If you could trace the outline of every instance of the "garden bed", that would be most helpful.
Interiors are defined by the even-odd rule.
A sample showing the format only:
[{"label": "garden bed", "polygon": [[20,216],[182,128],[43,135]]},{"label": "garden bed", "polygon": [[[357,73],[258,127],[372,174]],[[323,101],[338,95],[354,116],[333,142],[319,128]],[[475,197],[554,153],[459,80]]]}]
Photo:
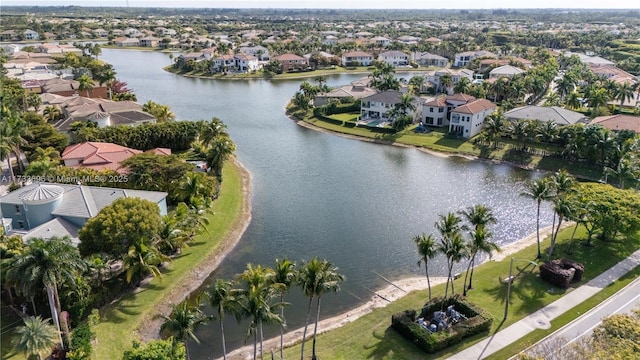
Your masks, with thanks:
[{"label": "garden bed", "polygon": [[458,343],[464,339],[490,329],[493,319],[486,314],[481,309],[459,297],[454,297],[448,299],[436,298],[427,303],[419,312],[415,310],[406,310],[392,316],[392,326],[395,330],[417,346],[429,353],[433,353]]}]

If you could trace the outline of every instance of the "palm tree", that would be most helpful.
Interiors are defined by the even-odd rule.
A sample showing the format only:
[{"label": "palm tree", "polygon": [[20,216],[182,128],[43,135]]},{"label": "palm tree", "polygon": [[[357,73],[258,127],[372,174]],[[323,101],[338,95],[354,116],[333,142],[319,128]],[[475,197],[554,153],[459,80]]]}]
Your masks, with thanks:
[{"label": "palm tree", "polygon": [[77,80],[79,82],[79,86],[78,88],[79,92],[86,91],[86,97],[90,97],[89,94],[93,89],[94,88],[94,84],[93,79],[86,74],[81,75]]},{"label": "palm tree", "polygon": [[11,181],[13,182],[15,181],[15,177],[13,169],[13,165],[11,162],[11,158],[12,148],[10,144],[10,140],[12,136],[12,130],[9,123],[5,121],[0,121],[0,161],[7,160],[7,164],[9,169]]},{"label": "palm tree", "polygon": [[472,242],[470,244],[469,250],[471,257],[467,270],[463,287],[463,293],[466,297],[466,292],[467,288],[466,281],[469,270],[471,267],[471,277],[469,283],[468,289],[472,289],[472,282],[473,268],[475,264],[475,256],[478,251],[487,253],[488,252],[491,257],[490,251],[485,251],[486,249],[491,247],[491,246],[479,240],[483,239],[485,241],[493,235],[486,229],[488,225],[497,223],[497,220],[491,209],[485,205],[477,204],[459,212],[469,223],[472,227],[470,233]]},{"label": "palm tree", "polygon": [[479,227],[485,227],[491,224],[496,224],[497,220],[490,207],[480,204],[478,204],[467,208],[467,209],[459,211],[459,214],[471,224],[474,230],[478,230]]},{"label": "palm tree", "polygon": [[505,128],[504,124],[505,120],[504,116],[502,112],[495,112],[489,116],[485,122],[483,129],[488,135],[489,141],[493,143],[493,149],[497,148],[499,139],[504,132]]},{"label": "palm tree", "polygon": [[339,290],[339,283],[344,281],[344,276],[337,272],[338,269],[326,260],[319,260],[316,256],[310,260],[303,263],[299,271],[298,284],[302,289],[305,296],[309,298],[308,309],[303,335],[301,349],[301,360],[304,360],[304,347],[306,340],[306,334],[311,315],[312,304],[314,297],[318,297],[317,308],[316,326],[314,331],[313,352],[313,358],[316,359],[315,350],[317,328],[317,324],[319,319],[320,303],[320,297],[326,292]]},{"label": "palm tree", "polygon": [[205,206],[209,205],[211,199],[206,195],[209,191],[205,182],[202,176],[208,176],[202,173],[189,172],[181,179],[177,188],[176,195],[181,199],[186,202],[187,205],[192,206],[204,200]]},{"label": "palm tree", "polygon": [[200,342],[195,333],[196,328],[201,325],[206,323],[208,317],[203,313],[198,305],[192,305],[186,300],[176,305],[173,305],[169,316],[163,316],[164,320],[159,331],[168,333],[175,336],[175,338],[183,342],[185,346],[187,357],[188,360],[190,358],[189,353],[187,340],[190,338],[199,344]]},{"label": "palm tree", "polygon": [[448,277],[446,285],[445,298],[447,297],[448,293],[449,282],[451,281],[452,294],[454,290],[452,275],[452,269],[455,262],[464,257],[465,253],[465,246],[461,235],[462,227],[462,219],[452,212],[450,212],[446,215],[439,214],[439,221],[435,223],[435,226],[441,235],[440,242],[438,245],[437,250],[445,256],[447,260]]},{"label": "palm tree", "polygon": [[62,115],[61,111],[60,110],[57,106],[53,105],[49,105],[48,107],[47,105],[43,111],[43,114],[47,122],[51,123],[56,121],[59,120]]},{"label": "palm tree", "polygon": [[[280,290],[280,300],[281,304],[284,304],[284,296],[293,283],[296,281],[297,277],[296,264],[285,258],[281,260],[276,259],[276,265],[274,269],[274,276],[272,280],[277,284],[281,284],[282,286]],[[282,320],[280,342],[280,358],[283,359],[283,348],[284,330],[286,327],[286,320],[284,316],[284,306],[281,307],[280,317]]]},{"label": "palm tree", "polygon": [[278,285],[274,285],[272,279],[275,275],[273,270],[269,268],[265,268],[260,265],[254,267],[252,264],[247,264],[247,268],[239,277],[245,284],[245,288],[238,292],[238,301],[239,317],[247,317],[251,319],[247,335],[253,334],[254,340],[254,360],[257,359],[257,354],[258,332],[260,333],[260,353],[262,358],[263,354],[263,323],[277,323],[282,324],[282,319],[273,311],[284,305],[279,303],[273,304],[270,302],[277,294],[282,287]]},{"label": "palm tree", "polygon": [[566,106],[574,110],[579,109],[583,106],[580,100],[580,95],[575,91],[571,91],[568,95],[565,102]]},{"label": "palm tree", "polygon": [[[472,284],[473,272],[475,265],[475,258],[478,253],[486,253],[491,259],[493,250],[499,252],[500,248],[496,243],[489,241],[492,237],[492,233],[486,229],[485,225],[480,225],[470,232],[471,238],[468,248],[470,255],[470,259],[465,278],[465,283],[463,293],[465,297],[467,290],[473,289]],[[471,270],[468,287],[466,287],[466,279],[469,274],[469,270]]]},{"label": "palm tree", "polygon": [[46,352],[50,352],[55,345],[58,337],[58,331],[49,322],[50,319],[43,319],[39,316],[35,317],[27,317],[23,319],[24,325],[20,326],[15,329],[16,336],[14,339],[13,346],[17,352],[24,352],[27,356],[36,355],[39,360],[42,359],[41,353]]},{"label": "palm tree", "polygon": [[450,74],[444,74],[439,78],[440,90],[442,92],[448,92],[448,90],[451,86],[453,82],[453,80]]},{"label": "palm tree", "polygon": [[202,125],[200,130],[199,139],[202,144],[206,146],[209,146],[213,144],[219,136],[224,135],[229,136],[226,130],[226,126],[219,118],[214,117],[208,122],[204,121],[201,123]]},{"label": "palm tree", "polygon": [[520,195],[528,197],[536,201],[537,205],[537,224],[536,228],[537,240],[537,258],[540,259],[541,258],[540,235],[540,231],[539,227],[540,223],[540,209],[542,201],[545,201],[551,199],[552,191],[552,187],[548,179],[542,178],[526,184],[526,189]]},{"label": "palm tree", "polygon": [[457,93],[462,93],[467,94],[469,91],[471,85],[471,81],[467,78],[465,77],[461,77],[458,82],[454,85],[454,92]]},{"label": "palm tree", "polygon": [[552,235],[551,243],[548,256],[548,261],[551,261],[557,238],[560,228],[562,223],[565,218],[570,218],[575,210],[573,205],[566,196],[558,196],[553,199],[553,206],[554,210],[558,217],[558,223],[556,228]]},{"label": "palm tree", "polygon": [[620,106],[621,108],[626,101],[630,101],[634,99],[635,92],[634,87],[630,82],[626,81],[627,82],[617,84],[614,90],[614,99],[620,101]]},{"label": "palm tree", "polygon": [[419,267],[423,262],[425,265],[425,273],[427,278],[428,290],[428,297],[430,301],[432,296],[431,292],[430,281],[428,269],[428,261],[433,258],[438,254],[437,250],[437,246],[435,238],[431,234],[427,236],[423,233],[422,235],[416,236],[412,239],[417,246],[420,259],[417,263]]},{"label": "palm tree", "polygon": [[140,239],[130,246],[127,253],[123,259],[123,266],[126,270],[126,280],[128,284],[135,280],[140,279],[149,273],[161,279],[161,273],[159,267],[163,262],[170,261],[170,258],[160,252],[155,241],[148,241],[144,239]]},{"label": "palm tree", "polygon": [[233,154],[236,148],[232,140],[227,136],[219,136],[216,141],[208,150],[205,156],[205,160],[209,169],[210,169],[220,182],[222,181],[222,169],[225,161],[229,159]]},{"label": "palm tree", "polygon": [[595,112],[601,107],[606,105],[609,99],[609,95],[608,91],[604,88],[596,88],[590,92],[587,98],[588,103],[590,108]]},{"label": "palm tree", "polygon": [[73,245],[68,237],[52,237],[51,239],[33,238],[27,240],[27,251],[8,259],[7,280],[16,285],[19,292],[25,295],[34,295],[36,289],[44,287],[47,292],[53,320],[59,330],[59,322],[57,317],[62,311],[58,291],[58,287],[64,284],[73,285],[77,275],[86,269],[86,264],[80,256],[78,249]]},{"label": "palm tree", "polygon": [[224,332],[224,317],[225,313],[235,311],[235,298],[233,288],[235,282],[221,279],[217,279],[215,283],[206,289],[206,294],[212,307],[216,310],[220,326],[222,339],[223,359],[226,359],[226,344]]}]

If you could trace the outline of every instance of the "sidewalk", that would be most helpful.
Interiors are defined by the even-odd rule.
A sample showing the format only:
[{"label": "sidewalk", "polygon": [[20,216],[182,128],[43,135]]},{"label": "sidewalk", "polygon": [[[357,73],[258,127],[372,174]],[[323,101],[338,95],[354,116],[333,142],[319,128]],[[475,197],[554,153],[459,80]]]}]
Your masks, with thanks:
[{"label": "sidewalk", "polygon": [[604,272],[584,285],[572,291],[561,298],[515,323],[504,329],[494,334],[490,337],[448,358],[452,360],[460,360],[483,359],[509,345],[537,328],[546,329],[550,327],[550,321],[591,297],[610,284],[615,281],[640,264],[640,249],[632,254],[627,258]]}]

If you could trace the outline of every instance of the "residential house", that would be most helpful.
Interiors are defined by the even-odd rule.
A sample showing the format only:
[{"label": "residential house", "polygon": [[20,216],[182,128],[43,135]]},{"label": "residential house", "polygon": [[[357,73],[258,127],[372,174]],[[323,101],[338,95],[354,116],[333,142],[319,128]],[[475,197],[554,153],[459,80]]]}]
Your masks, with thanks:
[{"label": "residential house", "polygon": [[137,38],[122,37],[118,37],[113,40],[114,44],[117,46],[123,47],[132,46],[140,46],[140,40]]},{"label": "residential house", "polygon": [[374,57],[370,54],[365,52],[359,51],[348,52],[343,54],[341,58],[341,62],[343,66],[369,66],[373,63]]},{"label": "residential house", "polygon": [[173,37],[177,36],[177,34],[176,30],[163,27],[158,27],[154,29],[156,34],[159,36],[164,37]]},{"label": "residential house", "polygon": [[75,185],[41,182],[29,184],[0,197],[0,212],[2,216],[2,222],[5,233],[9,235],[21,235],[24,240],[35,237],[48,238],[56,236],[69,236],[75,244],[79,242],[77,236],[79,229],[83,227],[89,219],[95,217],[101,209],[109,205],[117,199],[131,197],[152,201],[158,205],[161,215],[167,215],[166,192],[161,192],[123,189],[103,187],[85,186],[80,183]]},{"label": "residential house", "polygon": [[285,54],[275,57],[275,60],[282,64],[283,72],[289,72],[293,71],[308,70],[309,66],[307,59],[303,57],[294,54],[288,53],[290,54]]},{"label": "residential house", "polygon": [[453,67],[463,67],[473,60],[477,58],[498,58],[498,56],[488,51],[481,50],[479,51],[470,51],[456,54],[454,60]]},{"label": "residential house", "polygon": [[403,94],[399,91],[387,90],[361,99],[360,121],[368,123],[375,121],[377,125],[383,126],[391,122],[393,120],[388,116],[388,112],[393,109],[395,105],[401,102]]},{"label": "residential house", "polygon": [[342,86],[325,93],[320,93],[315,96],[313,102],[313,106],[321,106],[327,104],[332,100],[344,101],[352,99],[356,100],[365,98],[378,93],[378,90],[362,85],[361,84],[351,84]]},{"label": "residential house", "polygon": [[0,35],[0,40],[3,41],[15,41],[19,40],[19,38],[18,33],[14,30],[5,30],[7,31],[3,31]]},{"label": "residential house", "polygon": [[70,44],[58,44],[44,43],[35,47],[35,51],[39,53],[44,53],[54,55],[62,55],[66,53],[73,53],[79,56],[83,56],[83,50],[80,49]]},{"label": "residential house", "polygon": [[625,71],[614,66],[592,66],[590,68],[593,73],[599,77],[620,83],[630,82],[631,83],[635,83],[638,79],[637,77]]},{"label": "residential house", "polygon": [[400,51],[386,51],[388,52],[383,52],[378,55],[378,61],[383,62],[395,67],[400,66],[405,66],[409,64],[409,55]]},{"label": "residential house", "polygon": [[419,37],[404,35],[405,36],[401,36],[396,39],[399,42],[408,45],[414,45],[419,43],[420,39]]},{"label": "residential house", "polygon": [[108,31],[104,30],[106,29],[99,28],[92,31],[95,36],[95,37],[100,38],[107,38],[108,36]]},{"label": "residential house", "polygon": [[140,150],[132,149],[117,144],[98,142],[86,142],[67,146],[60,157],[65,166],[75,168],[87,168],[99,171],[104,170],[113,170],[122,173],[126,172],[122,169],[120,163],[134,155],[142,153]]},{"label": "residential house", "polygon": [[521,68],[529,69],[533,67],[532,62],[529,60],[517,57],[509,57],[511,58],[495,59],[490,58],[488,59],[484,59],[480,60],[479,69],[482,72],[491,67],[497,67],[507,65],[512,65],[517,66]]},{"label": "residential house", "polygon": [[333,35],[327,35],[322,40],[322,44],[325,45],[334,45],[338,44],[338,37],[337,37]]},{"label": "residential house", "polygon": [[[472,70],[466,69],[454,69],[444,68],[438,70],[426,72],[424,76],[426,81],[430,84],[435,87],[436,91],[441,92],[445,92],[451,95],[453,94],[453,89],[456,83],[458,83],[462,78],[466,78],[472,81],[474,74]],[[451,80],[451,82],[448,86],[441,81],[444,76],[448,76]]]},{"label": "residential house", "polygon": [[505,120],[539,120],[545,122],[552,122],[558,125],[569,125],[581,122],[586,122],[587,117],[583,114],[560,107],[555,106],[551,107],[547,107],[531,105],[515,108],[504,113]]},{"label": "residential house", "polygon": [[239,52],[254,56],[255,57],[260,61],[269,61],[270,59],[269,51],[266,47],[258,45],[259,46],[241,46],[238,48]]},{"label": "residential house", "polygon": [[25,40],[37,40],[39,39],[39,35],[38,32],[35,31],[30,29],[28,29],[23,32],[24,41]]},{"label": "residential house", "polygon": [[512,78],[517,75],[523,74],[526,72],[525,71],[519,68],[509,65],[503,65],[505,66],[501,66],[494,69],[489,72],[489,78],[496,78],[505,77]]},{"label": "residential house", "polygon": [[477,99],[466,104],[455,108],[451,110],[449,132],[465,138],[470,138],[480,133],[484,123],[485,118],[493,113],[496,107],[493,103],[486,99]]},{"label": "residential house", "polygon": [[453,95],[441,96],[427,101],[422,104],[422,111],[421,120],[424,125],[440,127],[443,126],[449,126],[451,111],[455,108],[476,100],[474,96],[458,93]]},{"label": "residential house", "polygon": [[16,44],[2,44],[1,43],[0,48],[4,53],[5,54],[9,56],[18,52],[19,50],[19,46]]},{"label": "residential house", "polygon": [[128,28],[124,30],[123,33],[125,36],[133,38],[134,37],[140,37],[144,34],[137,29],[133,28]]},{"label": "residential house", "polygon": [[579,53],[570,52],[566,52],[562,54],[566,57],[577,56],[581,62],[587,65],[592,68],[602,66],[615,66],[615,63],[599,56],[590,56],[585,54]]},{"label": "residential house", "polygon": [[377,47],[388,47],[391,43],[392,41],[386,37],[378,36],[370,39],[369,42],[373,44]]},{"label": "residential house", "polygon": [[442,42],[442,40],[438,38],[434,37],[430,37],[430,38],[424,40],[424,41],[433,45],[436,46],[440,45]]},{"label": "residential house", "polygon": [[623,114],[615,114],[617,115],[604,116],[600,116],[593,119],[589,124],[601,125],[613,131],[617,131],[628,130],[633,131],[637,134],[640,134],[640,116],[635,116]]},{"label": "residential house", "polygon": [[235,67],[236,71],[244,73],[245,72],[250,72],[258,70],[260,67],[259,63],[258,58],[249,54],[239,53],[232,56],[235,62]]},{"label": "residential house", "polygon": [[448,63],[448,59],[444,57],[427,52],[413,52],[411,55],[411,60],[421,66],[428,67],[446,67]]},{"label": "residential house", "polygon": [[163,39],[161,39],[156,37],[149,36],[151,37],[143,37],[139,39],[139,42],[140,46],[145,47],[158,47],[159,42]]},{"label": "residential house", "polygon": [[93,89],[89,91],[86,90],[80,91],[80,81],[54,78],[43,83],[42,88],[42,92],[64,96],[79,96],[93,98],[99,98],[104,99],[108,98],[107,88],[96,83],[94,83]]}]

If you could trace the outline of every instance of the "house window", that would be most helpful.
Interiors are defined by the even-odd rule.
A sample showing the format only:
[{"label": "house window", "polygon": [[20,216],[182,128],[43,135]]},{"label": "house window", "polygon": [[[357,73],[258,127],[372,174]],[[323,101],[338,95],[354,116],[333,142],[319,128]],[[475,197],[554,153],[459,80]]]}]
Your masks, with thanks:
[{"label": "house window", "polygon": [[443,113],[444,112],[444,108],[439,108],[438,111],[439,113]]},{"label": "house window", "polygon": [[434,108],[432,106],[430,109],[431,114],[432,113],[434,112]]},{"label": "house window", "polygon": [[24,222],[22,221],[18,221],[18,228],[21,229],[25,229]]},{"label": "house window", "polygon": [[443,124],[443,120],[442,118],[438,118],[437,123],[438,126],[441,126]]},{"label": "house window", "polygon": [[15,211],[16,215],[20,215],[21,213],[21,209],[19,205],[15,205]]}]

